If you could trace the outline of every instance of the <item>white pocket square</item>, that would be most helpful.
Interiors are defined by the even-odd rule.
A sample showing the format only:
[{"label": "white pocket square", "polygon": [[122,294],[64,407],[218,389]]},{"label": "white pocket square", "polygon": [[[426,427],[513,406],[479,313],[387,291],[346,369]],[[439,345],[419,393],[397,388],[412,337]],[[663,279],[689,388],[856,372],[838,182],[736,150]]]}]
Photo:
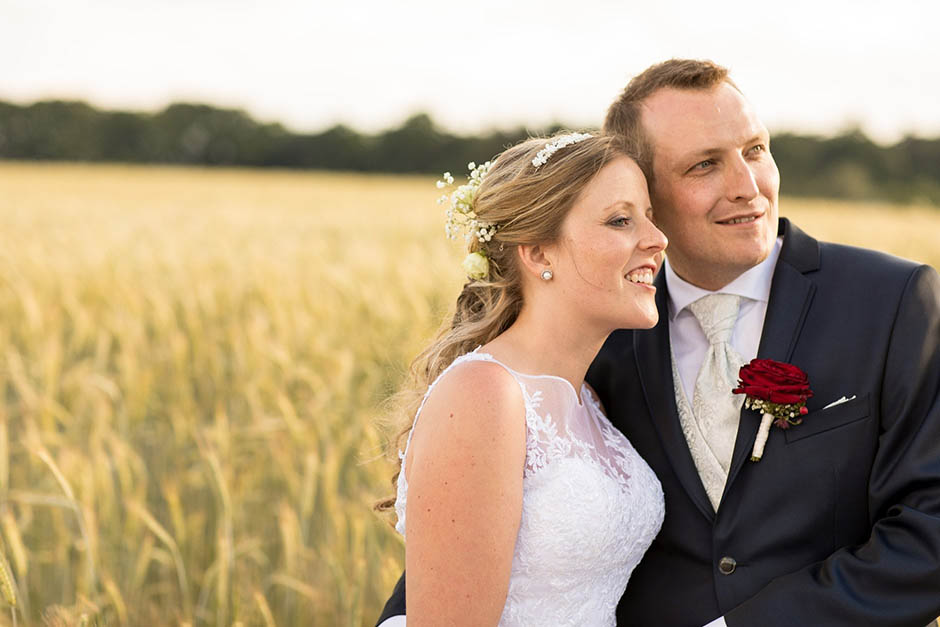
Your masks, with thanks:
[{"label": "white pocket square", "polygon": [[822,408],[823,411],[830,408],[847,402],[856,399],[856,394],[851,397],[847,398],[843,396],[839,399],[829,404]]}]

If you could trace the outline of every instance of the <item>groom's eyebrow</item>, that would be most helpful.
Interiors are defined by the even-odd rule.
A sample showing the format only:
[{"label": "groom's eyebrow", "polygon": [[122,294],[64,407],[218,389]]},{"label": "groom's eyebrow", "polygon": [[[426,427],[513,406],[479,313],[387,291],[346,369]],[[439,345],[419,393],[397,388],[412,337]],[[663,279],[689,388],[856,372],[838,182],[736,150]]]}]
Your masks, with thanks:
[{"label": "groom's eyebrow", "polygon": [[[692,165],[706,159],[718,157],[723,153],[724,149],[717,147],[707,148],[688,153],[684,161],[692,164]],[[765,130],[761,130],[742,142],[741,145],[747,147],[755,144],[769,141],[769,133]]]},{"label": "groom's eyebrow", "polygon": [[760,131],[743,143],[747,146],[753,145],[759,143],[765,142],[769,140],[769,134],[765,131]]},{"label": "groom's eyebrow", "polygon": [[704,160],[721,156],[722,150],[719,148],[708,148],[688,153],[678,164],[677,169],[681,171],[684,171],[690,167]]},{"label": "groom's eyebrow", "polygon": [[721,155],[722,149],[718,148],[708,148],[690,154],[689,158],[699,159]]}]

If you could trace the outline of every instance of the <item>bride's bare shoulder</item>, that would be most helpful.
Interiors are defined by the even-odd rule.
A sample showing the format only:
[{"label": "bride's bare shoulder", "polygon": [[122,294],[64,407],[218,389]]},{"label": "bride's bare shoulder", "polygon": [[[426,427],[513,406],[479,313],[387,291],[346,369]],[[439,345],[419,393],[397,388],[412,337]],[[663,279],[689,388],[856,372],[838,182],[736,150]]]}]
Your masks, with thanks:
[{"label": "bride's bare shoulder", "polygon": [[441,379],[430,393],[422,413],[438,414],[445,413],[449,417],[473,417],[486,423],[500,422],[511,416],[515,417],[514,422],[518,422],[518,416],[524,412],[524,401],[520,384],[512,374],[498,362],[481,359],[472,359],[455,365]]},{"label": "bride's bare shoulder", "polygon": [[493,447],[524,451],[525,435],[525,405],[521,387],[512,374],[498,363],[487,360],[467,360],[452,367],[437,383],[431,391],[415,425],[414,440],[418,447],[470,449]]}]

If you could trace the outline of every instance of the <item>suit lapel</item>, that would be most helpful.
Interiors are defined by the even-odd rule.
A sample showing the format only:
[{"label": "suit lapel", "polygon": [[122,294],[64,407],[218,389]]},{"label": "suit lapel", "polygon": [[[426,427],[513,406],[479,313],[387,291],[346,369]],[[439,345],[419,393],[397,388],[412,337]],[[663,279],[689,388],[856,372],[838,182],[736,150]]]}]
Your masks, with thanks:
[{"label": "suit lapel", "polygon": [[668,319],[668,298],[664,273],[660,272],[655,283],[657,290],[656,299],[659,312],[659,322],[652,330],[634,332],[634,346],[639,376],[651,418],[675,472],[691,499],[706,518],[713,521],[715,514],[692,458],[679,419],[674,392]]},{"label": "suit lapel", "polygon": [[[781,217],[779,231],[784,237],[783,246],[773,276],[768,306],[758,351],[758,358],[789,362],[791,358],[815,291],[815,284],[803,274],[819,269],[819,251],[818,242]],[[725,491],[727,492],[745,462],[749,459],[761,418],[756,411],[742,409],[741,417],[730,469]]]}]

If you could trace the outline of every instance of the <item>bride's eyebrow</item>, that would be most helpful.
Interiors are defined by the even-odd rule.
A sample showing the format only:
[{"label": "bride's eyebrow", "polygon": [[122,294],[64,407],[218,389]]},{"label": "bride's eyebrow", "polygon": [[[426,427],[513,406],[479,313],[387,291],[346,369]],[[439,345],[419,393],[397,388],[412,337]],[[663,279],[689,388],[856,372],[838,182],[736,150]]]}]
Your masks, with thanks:
[{"label": "bride's eyebrow", "polygon": [[620,200],[622,201],[617,201],[608,206],[604,208],[603,212],[608,212],[618,207],[622,206],[629,210],[636,210],[636,205],[630,201],[624,200]]}]

